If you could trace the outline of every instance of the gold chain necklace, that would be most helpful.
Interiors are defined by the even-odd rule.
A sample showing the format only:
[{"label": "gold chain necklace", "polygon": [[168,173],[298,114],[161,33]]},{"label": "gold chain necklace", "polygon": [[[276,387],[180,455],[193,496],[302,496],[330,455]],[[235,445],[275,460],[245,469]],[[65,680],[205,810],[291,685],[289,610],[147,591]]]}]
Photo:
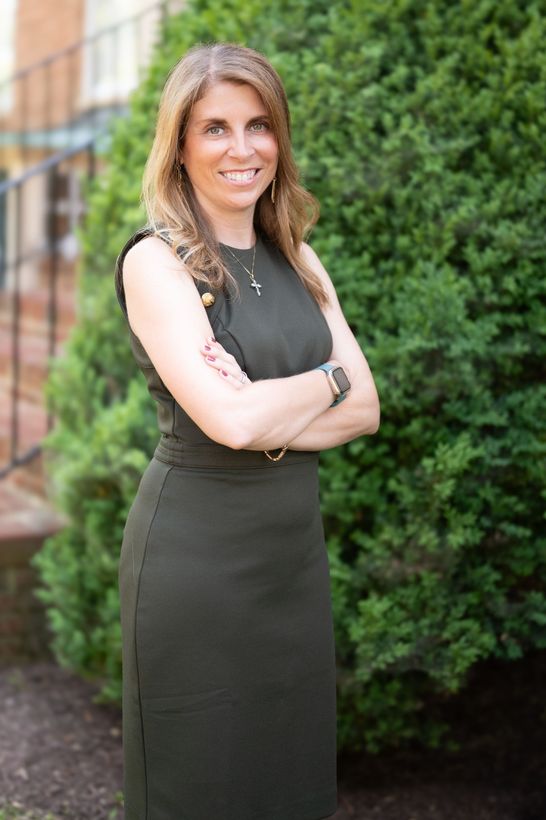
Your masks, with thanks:
[{"label": "gold chain necklace", "polygon": [[[249,275],[251,282],[251,287],[255,289],[258,296],[261,296],[261,292],[262,285],[255,280],[254,273],[257,241],[255,242],[251,270],[249,270],[231,250],[228,246],[223,245],[230,254],[240,265],[247,273]],[[273,462],[278,462],[285,454],[288,448],[288,444],[281,447],[279,452],[276,456],[272,456],[268,450],[263,451],[269,460]]]},{"label": "gold chain necklace", "polygon": [[261,291],[262,285],[256,281],[254,274],[254,268],[255,264],[256,252],[257,240],[254,247],[252,262],[252,267],[250,271],[242,262],[232,251],[227,245],[223,245],[230,254],[239,264],[246,272],[249,275],[251,282],[249,287],[254,288],[258,296],[261,296]]}]

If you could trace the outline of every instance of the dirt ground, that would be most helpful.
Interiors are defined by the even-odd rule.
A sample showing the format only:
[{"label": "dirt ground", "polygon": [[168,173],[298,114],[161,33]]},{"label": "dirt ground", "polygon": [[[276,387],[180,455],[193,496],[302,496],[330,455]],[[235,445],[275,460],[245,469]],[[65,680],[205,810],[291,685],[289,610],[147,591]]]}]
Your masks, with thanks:
[{"label": "dirt ground", "polygon": [[[339,761],[339,800],[349,820],[546,820],[546,703],[543,696],[546,679],[546,653],[537,653],[516,664],[490,662],[478,668],[464,694],[451,703],[447,710],[459,748],[456,752],[426,751],[417,747],[374,757],[362,754],[342,756]],[[122,820],[121,795],[122,772],[120,711],[91,702],[97,688],[50,663],[8,668],[0,671],[0,820],[23,818],[30,820]]]}]

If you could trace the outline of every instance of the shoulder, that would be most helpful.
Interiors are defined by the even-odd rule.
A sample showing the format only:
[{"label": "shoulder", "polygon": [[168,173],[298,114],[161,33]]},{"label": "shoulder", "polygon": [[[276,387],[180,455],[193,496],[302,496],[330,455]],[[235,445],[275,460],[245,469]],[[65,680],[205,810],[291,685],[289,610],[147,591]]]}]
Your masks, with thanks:
[{"label": "shoulder", "polygon": [[305,263],[322,279],[324,283],[331,282],[330,278],[325,268],[317,254],[309,244],[303,241],[300,246],[300,253]]},{"label": "shoulder", "polygon": [[141,333],[145,334],[144,326],[149,323],[173,322],[175,315],[182,316],[187,309],[193,311],[202,309],[201,301],[193,278],[185,265],[168,244],[157,236],[149,235],[130,248],[127,252],[122,267],[121,276],[126,313],[134,333],[140,338]]},{"label": "shoulder", "polygon": [[155,258],[164,259],[173,256],[172,252],[165,241],[152,234],[148,234],[142,236],[137,242],[133,242],[128,246],[124,256],[124,261],[129,267],[133,267],[142,260],[147,260]]},{"label": "shoulder", "polygon": [[152,229],[147,226],[144,226],[133,233],[125,243],[117,256],[116,265],[117,269],[121,268],[128,253],[136,246],[152,234]]},{"label": "shoulder", "polygon": [[148,234],[129,247],[125,254],[122,264],[123,281],[126,288],[139,283],[145,284],[153,280],[165,280],[182,281],[190,275],[187,269],[181,260],[165,240],[155,235]]},{"label": "shoulder", "polygon": [[145,225],[137,230],[126,242],[120,252],[117,259],[116,266],[120,270],[123,266],[127,257],[129,257],[133,260],[144,256],[148,256],[151,248],[159,248],[164,247],[171,250],[171,243],[167,229],[155,229],[149,225]]},{"label": "shoulder", "polygon": [[308,242],[302,242],[300,246],[300,252],[307,264],[316,269],[317,273],[324,272],[328,276],[324,267],[317,254]]},{"label": "shoulder", "polygon": [[309,264],[313,262],[320,262],[320,261],[316,253],[310,245],[306,242],[302,242],[300,246],[300,250],[306,262]]},{"label": "shoulder", "polygon": [[300,252],[303,260],[320,279],[326,290],[330,298],[337,300],[335,289],[330,276],[316,253],[308,243],[302,242],[300,246]]}]

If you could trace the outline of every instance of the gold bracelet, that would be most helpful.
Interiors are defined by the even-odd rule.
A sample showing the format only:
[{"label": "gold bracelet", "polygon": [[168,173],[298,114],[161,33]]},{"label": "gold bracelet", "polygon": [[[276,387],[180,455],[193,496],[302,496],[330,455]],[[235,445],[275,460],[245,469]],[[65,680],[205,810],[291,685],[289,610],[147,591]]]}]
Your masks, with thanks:
[{"label": "gold bracelet", "polygon": [[288,448],[288,444],[283,446],[280,450],[279,455],[275,456],[270,455],[269,451],[266,450],[262,451],[266,454],[267,458],[274,462],[276,462],[280,460],[285,454]]}]

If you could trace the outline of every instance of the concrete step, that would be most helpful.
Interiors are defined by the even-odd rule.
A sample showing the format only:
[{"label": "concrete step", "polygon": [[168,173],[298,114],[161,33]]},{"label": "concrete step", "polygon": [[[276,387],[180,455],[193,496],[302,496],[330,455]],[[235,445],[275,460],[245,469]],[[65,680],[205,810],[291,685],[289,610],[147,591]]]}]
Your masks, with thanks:
[{"label": "concrete step", "polygon": [[[49,294],[46,288],[20,294],[19,299],[19,332],[23,335],[35,334],[47,338],[49,334]],[[64,286],[58,288],[56,300],[55,337],[65,339],[76,320],[76,296],[71,282],[69,287]],[[12,330],[14,305],[13,294],[8,291],[0,292],[0,328],[11,334]]]},{"label": "concrete step", "polygon": [[[19,337],[19,350],[18,357],[19,365],[18,394],[21,398],[38,403],[43,403],[43,389],[48,376],[50,367],[49,342],[47,337],[30,334],[26,334]],[[13,362],[12,358],[13,342],[10,334],[0,327],[0,392],[11,391],[13,382]],[[55,357],[62,356],[64,349],[64,341],[59,340],[55,347]]]},{"label": "concrete step", "polygon": [[57,282],[66,281],[77,282],[79,258],[77,255],[74,259],[68,259],[60,253],[55,259],[45,251],[40,257],[37,267],[37,271],[41,282],[49,283],[53,274],[55,273]]},{"label": "concrete step", "polygon": [[[50,260],[45,259],[39,269],[39,276],[46,280],[43,285],[30,292],[22,293],[19,298],[18,375],[16,388],[18,432],[16,457],[20,457],[40,444],[47,431],[47,413],[45,405],[44,387],[50,370],[49,292],[47,286],[48,267]],[[0,469],[10,463],[12,456],[12,400],[14,377],[14,345],[12,329],[14,303],[12,293],[4,290],[0,295]],[[60,272],[57,284],[54,357],[62,356],[66,339],[76,321],[76,301],[74,265],[66,265]],[[14,485],[38,496],[44,495],[44,478],[41,454],[28,464],[19,467],[12,473]]]},{"label": "concrete step", "polygon": [[30,461],[13,469],[8,477],[11,484],[21,491],[30,493],[32,496],[45,499],[47,495],[46,486],[48,477],[44,468],[44,461],[42,452],[38,452]]},{"label": "concrete step", "polygon": [[63,518],[43,497],[39,497],[13,484],[11,480],[4,479],[0,481],[0,564],[7,561],[10,554],[15,561],[15,553],[22,562],[29,550],[33,551],[38,544],[51,535],[58,531],[64,524]]},{"label": "concrete step", "polygon": [[[16,456],[21,457],[28,453],[32,448],[38,447],[47,431],[48,423],[47,413],[43,396],[37,401],[21,398],[18,404],[18,443]],[[12,458],[12,403],[11,394],[6,380],[0,378],[0,469],[7,466]],[[45,492],[45,476],[41,451],[28,462],[17,467],[10,475],[17,486],[38,496],[43,496]]]},{"label": "concrete step", "polygon": [[34,554],[42,547],[44,540],[59,531],[64,524],[62,517],[45,501],[12,485],[8,479],[0,480],[0,665],[13,664],[16,660],[47,655],[52,636],[48,627],[44,607],[35,594],[40,582],[38,574],[30,562]]},{"label": "concrete step", "polygon": [[[17,424],[18,429],[17,444],[17,455],[21,456],[31,448],[39,444],[47,432],[47,413],[44,406],[21,398],[18,403]],[[12,412],[11,402],[7,396],[0,394],[0,466],[6,464],[11,458]]]}]

